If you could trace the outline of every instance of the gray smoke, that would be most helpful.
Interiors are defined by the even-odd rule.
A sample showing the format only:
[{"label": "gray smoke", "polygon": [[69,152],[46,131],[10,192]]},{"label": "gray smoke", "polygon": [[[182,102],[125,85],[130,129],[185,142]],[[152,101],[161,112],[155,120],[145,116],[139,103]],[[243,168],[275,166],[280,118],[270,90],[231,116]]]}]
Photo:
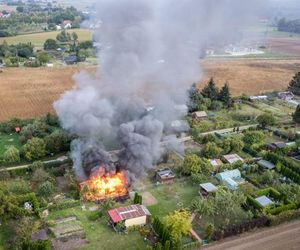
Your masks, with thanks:
[{"label": "gray smoke", "polygon": [[[237,0],[101,0],[97,2],[96,14],[93,18],[102,23],[100,28],[94,32],[94,39],[102,45],[99,54],[99,65],[95,77],[85,73],[81,73],[75,76],[76,87],[62,95],[60,99],[53,104],[63,126],[78,137],[72,144],[72,156],[76,173],[81,180],[87,177],[82,168],[84,159],[90,150],[96,151],[96,158],[109,165],[109,160],[106,156],[106,150],[117,148],[123,148],[120,154],[121,165],[136,176],[142,175],[158,161],[164,151],[161,142],[167,132],[168,143],[163,144],[170,148],[178,150],[179,143],[172,134],[174,130],[171,125],[173,121],[182,119],[182,113],[177,110],[178,105],[186,105],[187,97],[187,89],[192,83],[201,80],[201,69],[199,59],[206,47],[213,43],[224,43],[229,40],[236,39],[237,30],[251,21],[254,11],[262,1],[254,0],[243,1]],[[151,111],[146,111],[149,106],[154,107]]]}]

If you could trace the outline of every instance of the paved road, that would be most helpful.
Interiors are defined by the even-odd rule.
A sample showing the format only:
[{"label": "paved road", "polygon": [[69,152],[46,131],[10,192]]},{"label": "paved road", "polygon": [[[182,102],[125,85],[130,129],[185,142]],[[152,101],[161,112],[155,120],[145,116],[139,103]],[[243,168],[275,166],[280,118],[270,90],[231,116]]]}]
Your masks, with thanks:
[{"label": "paved road", "polygon": [[236,237],[229,238],[225,240],[215,244],[209,246],[204,248],[206,250],[300,250],[300,222],[299,220],[288,224],[284,224],[276,227],[263,229],[252,233],[247,233],[243,235]]}]

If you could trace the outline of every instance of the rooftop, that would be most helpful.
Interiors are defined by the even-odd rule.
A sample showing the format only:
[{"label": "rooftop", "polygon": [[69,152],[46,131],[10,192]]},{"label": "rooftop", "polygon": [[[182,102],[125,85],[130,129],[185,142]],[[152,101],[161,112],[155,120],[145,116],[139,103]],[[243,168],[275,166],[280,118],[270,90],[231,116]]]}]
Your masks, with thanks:
[{"label": "rooftop", "polygon": [[175,175],[171,169],[167,168],[162,170],[157,171],[157,175],[161,177],[162,178],[163,178],[175,177]]},{"label": "rooftop", "polygon": [[227,155],[224,155],[223,157],[227,162],[231,164],[239,161],[243,161],[243,160],[239,155],[235,154],[231,154]]},{"label": "rooftop", "polygon": [[110,217],[114,223],[117,223],[124,220],[136,218],[148,215],[151,215],[147,208],[145,206],[136,204],[137,205],[132,205],[124,207],[117,208],[109,210],[108,213]]},{"label": "rooftop", "polygon": [[200,187],[206,191],[207,193],[208,191],[208,193],[217,191],[218,188],[216,186],[211,183],[202,183],[204,184],[200,184]]},{"label": "rooftop", "polygon": [[264,167],[268,169],[270,169],[270,170],[275,168],[275,165],[272,163],[268,161],[264,160],[260,160],[259,162],[258,160],[258,165]]},{"label": "rooftop", "polygon": [[211,159],[210,162],[213,167],[216,167],[223,164],[221,160],[219,159]]},{"label": "rooftop", "polygon": [[192,114],[199,118],[203,117],[207,117],[207,113],[204,111],[197,111]]},{"label": "rooftop", "polygon": [[268,196],[262,195],[264,196],[261,196],[255,199],[258,203],[264,207],[265,207],[274,203],[272,200],[267,197]]}]

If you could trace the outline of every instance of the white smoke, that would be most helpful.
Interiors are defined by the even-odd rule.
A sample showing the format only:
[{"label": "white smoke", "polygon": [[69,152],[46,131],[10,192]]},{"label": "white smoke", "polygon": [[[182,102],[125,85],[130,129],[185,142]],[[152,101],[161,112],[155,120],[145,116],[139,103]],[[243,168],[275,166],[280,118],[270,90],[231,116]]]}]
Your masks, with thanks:
[{"label": "white smoke", "polygon": [[[94,39],[102,45],[99,54],[99,65],[96,76],[91,76],[86,73],[81,73],[75,76],[76,87],[62,95],[54,105],[63,127],[79,137],[72,145],[72,155],[77,174],[84,179],[81,168],[84,154],[91,147],[97,147],[100,151],[112,148],[125,148],[120,155],[121,164],[128,170],[138,176],[158,161],[163,151],[160,143],[166,131],[172,131],[171,122],[182,118],[182,114],[176,110],[176,106],[186,104],[187,98],[187,89],[192,83],[200,80],[202,74],[199,59],[206,47],[211,44],[222,43],[235,38],[239,28],[250,21],[254,10],[261,1],[255,0],[242,1],[238,0],[99,0],[96,5],[96,14],[93,18],[102,23],[101,27],[94,32]],[[151,112],[145,112],[148,106],[155,107]],[[170,142],[174,142],[173,147],[179,143],[173,138]]]}]

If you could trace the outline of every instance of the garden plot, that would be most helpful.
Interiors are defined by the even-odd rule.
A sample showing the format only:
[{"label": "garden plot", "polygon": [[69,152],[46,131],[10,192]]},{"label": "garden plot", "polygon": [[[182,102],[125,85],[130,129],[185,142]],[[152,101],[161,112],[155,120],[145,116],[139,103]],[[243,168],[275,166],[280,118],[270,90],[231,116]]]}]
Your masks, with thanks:
[{"label": "garden plot", "polygon": [[85,236],[84,230],[83,229],[79,222],[76,218],[74,220],[74,217],[69,217],[62,220],[59,220],[55,222],[55,226],[51,227],[50,229],[51,231],[54,235],[56,239],[59,239],[66,240],[69,238],[81,238]]}]

